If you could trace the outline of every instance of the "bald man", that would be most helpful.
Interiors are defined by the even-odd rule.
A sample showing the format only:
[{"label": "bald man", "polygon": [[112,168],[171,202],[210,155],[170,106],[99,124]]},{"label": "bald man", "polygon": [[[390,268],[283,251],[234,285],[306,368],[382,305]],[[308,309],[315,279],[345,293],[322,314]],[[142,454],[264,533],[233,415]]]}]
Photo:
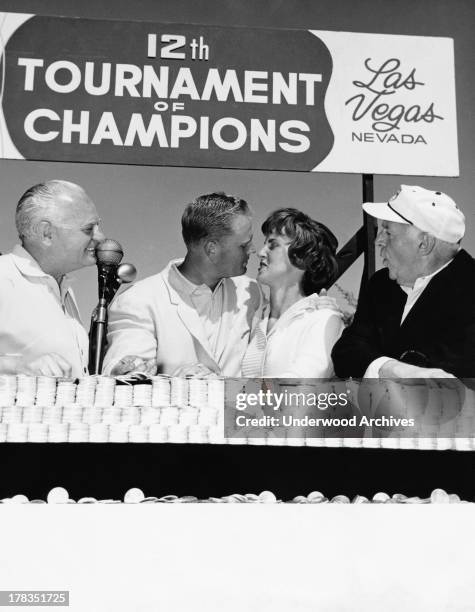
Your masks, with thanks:
[{"label": "bald man", "polygon": [[76,184],[60,180],[52,180],[34,186],[27,190],[19,200],[16,211],[16,226],[21,244],[15,246],[12,252],[0,257],[0,374],[18,374],[79,377],[87,373],[88,337],[81,321],[77,305],[67,277],[68,273],[96,263],[95,248],[104,237],[95,205],[83,189]]}]

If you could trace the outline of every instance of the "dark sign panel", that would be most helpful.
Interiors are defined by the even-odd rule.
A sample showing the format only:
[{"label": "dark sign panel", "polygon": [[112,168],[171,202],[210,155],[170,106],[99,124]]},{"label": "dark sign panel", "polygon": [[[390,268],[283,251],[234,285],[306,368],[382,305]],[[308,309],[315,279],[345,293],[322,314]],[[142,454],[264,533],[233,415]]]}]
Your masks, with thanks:
[{"label": "dark sign panel", "polygon": [[[107,163],[316,171],[456,174],[458,170],[451,40],[440,39],[302,31],[125,22],[4,14],[4,80],[3,85],[2,156],[16,158]],[[420,45],[429,42],[452,69],[436,82],[428,71],[427,57],[420,59]]]}]

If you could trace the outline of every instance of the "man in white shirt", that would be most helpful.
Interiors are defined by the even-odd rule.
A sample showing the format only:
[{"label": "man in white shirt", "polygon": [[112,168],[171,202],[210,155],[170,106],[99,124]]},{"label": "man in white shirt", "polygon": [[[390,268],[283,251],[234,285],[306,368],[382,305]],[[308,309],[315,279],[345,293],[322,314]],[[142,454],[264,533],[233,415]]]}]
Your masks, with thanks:
[{"label": "man in white shirt", "polygon": [[104,361],[104,372],[116,375],[137,371],[178,375],[207,375],[213,372],[228,376],[238,376],[254,318],[261,305],[262,297],[256,281],[244,276],[249,256],[253,252],[251,212],[246,202],[240,198],[222,193],[213,193],[201,196],[187,206],[182,217],[182,234],[187,249],[185,258],[171,261],[162,272],[139,282],[115,298],[110,308],[109,317],[108,349]]},{"label": "man in white shirt", "polygon": [[16,211],[16,223],[21,245],[16,245],[11,253],[0,257],[0,374],[19,374],[61,376],[82,376],[87,373],[88,347],[88,335],[82,324],[76,302],[66,275],[73,271],[96,263],[95,248],[104,237],[100,228],[100,221],[94,203],[80,186],[66,181],[53,180],[33,186],[20,198]]},{"label": "man in white shirt", "polygon": [[339,377],[398,378],[440,378],[450,376],[469,378],[475,376],[475,263],[472,257],[459,246],[465,231],[465,218],[453,200],[445,194],[417,187],[403,185],[397,194],[386,203],[364,203],[363,209],[381,221],[376,243],[380,248],[385,269],[379,271],[372,277],[366,290],[360,297],[354,321],[335,345],[332,355],[336,373]]}]

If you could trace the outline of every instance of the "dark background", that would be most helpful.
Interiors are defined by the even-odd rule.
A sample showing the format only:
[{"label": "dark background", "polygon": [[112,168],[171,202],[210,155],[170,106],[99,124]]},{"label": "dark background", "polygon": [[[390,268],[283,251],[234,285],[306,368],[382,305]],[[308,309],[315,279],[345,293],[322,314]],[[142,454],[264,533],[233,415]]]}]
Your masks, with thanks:
[{"label": "dark background", "polygon": [[193,495],[201,499],[239,493],[257,493],[269,489],[284,501],[318,489],[328,497],[341,494],[351,497],[358,494],[371,498],[376,492],[401,493],[410,496],[428,497],[433,489],[440,488],[475,502],[475,457],[473,452],[457,451],[410,451],[375,449],[312,448],[204,445],[186,444],[23,444],[5,443],[0,445],[0,498],[22,493],[33,499],[45,499],[49,490],[56,486],[64,486],[74,500],[88,495],[100,499],[121,499],[130,487],[140,487],[146,495]]}]

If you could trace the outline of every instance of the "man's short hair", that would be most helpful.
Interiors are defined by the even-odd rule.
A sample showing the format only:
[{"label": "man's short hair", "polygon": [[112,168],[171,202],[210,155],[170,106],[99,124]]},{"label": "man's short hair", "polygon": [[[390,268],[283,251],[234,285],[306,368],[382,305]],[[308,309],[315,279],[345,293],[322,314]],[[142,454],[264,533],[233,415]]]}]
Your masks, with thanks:
[{"label": "man's short hair", "polygon": [[249,216],[252,214],[250,209],[246,201],[233,195],[228,195],[223,192],[214,192],[214,193],[202,195],[198,197],[191,203],[187,205],[182,216],[182,234],[184,241],[187,246],[198,243],[201,240],[208,237],[219,238],[227,234],[231,233],[231,225],[234,218],[238,215],[243,214]]},{"label": "man's short hair", "polygon": [[17,231],[20,238],[30,237],[37,223],[49,214],[55,203],[57,196],[66,191],[83,191],[82,188],[75,184],[64,180],[51,180],[46,182],[35,185],[28,189],[21,197],[17,205],[15,219]]}]

